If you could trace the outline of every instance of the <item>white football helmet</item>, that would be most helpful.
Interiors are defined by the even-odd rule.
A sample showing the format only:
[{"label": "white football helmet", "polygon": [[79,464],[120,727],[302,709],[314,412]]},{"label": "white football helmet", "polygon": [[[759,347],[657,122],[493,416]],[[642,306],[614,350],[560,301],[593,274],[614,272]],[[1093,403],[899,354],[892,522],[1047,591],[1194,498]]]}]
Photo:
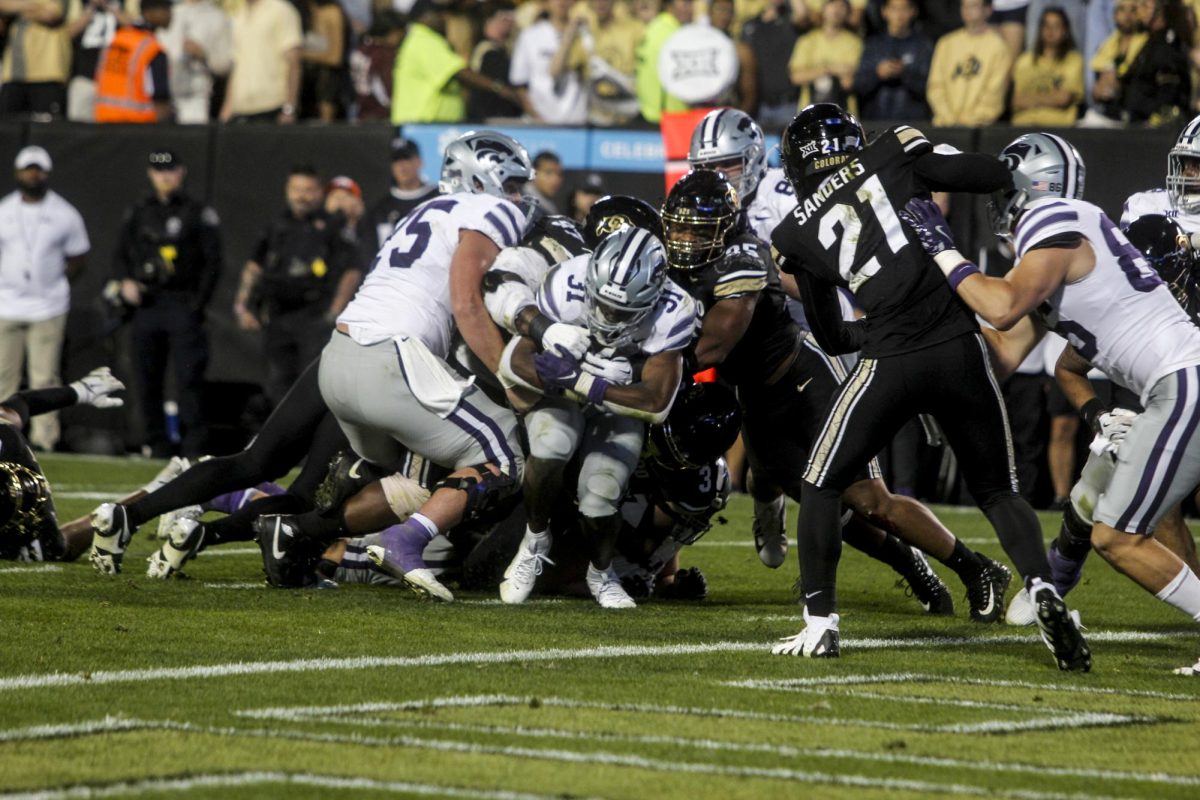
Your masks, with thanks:
[{"label": "white football helmet", "polygon": [[1046,133],[1031,133],[1020,136],[1001,151],[998,158],[1005,163],[1013,177],[1013,189],[994,192],[989,209],[994,234],[1003,239],[1011,239],[1012,231],[1021,212],[1028,203],[1046,197],[1081,199],[1084,191],[1085,167],[1081,156],[1071,144],[1057,135]]},{"label": "white football helmet", "polygon": [[[694,129],[688,153],[688,160],[693,169],[706,169],[720,171],[729,176],[732,168],[739,177],[732,179],[740,197],[747,197],[756,189],[766,171],[765,137],[761,128],[748,114],[733,108],[720,108],[709,112]],[[740,166],[740,174],[736,171]]]},{"label": "white football helmet", "polygon": [[1190,121],[1181,132],[1174,147],[1169,151],[1166,186],[1172,206],[1176,211],[1191,214],[1200,212],[1200,115]]},{"label": "white football helmet", "polygon": [[653,234],[641,228],[624,227],[605,237],[589,258],[585,278],[585,293],[587,309],[587,326],[595,341],[606,347],[620,348],[638,341],[645,335],[645,325],[657,303],[666,280],[667,264],[665,248]]},{"label": "white football helmet", "polygon": [[509,199],[519,194],[524,183],[532,179],[534,171],[529,155],[523,146],[513,138],[492,130],[468,131],[449,144],[445,151],[438,189],[444,194],[463,192],[488,195]]}]

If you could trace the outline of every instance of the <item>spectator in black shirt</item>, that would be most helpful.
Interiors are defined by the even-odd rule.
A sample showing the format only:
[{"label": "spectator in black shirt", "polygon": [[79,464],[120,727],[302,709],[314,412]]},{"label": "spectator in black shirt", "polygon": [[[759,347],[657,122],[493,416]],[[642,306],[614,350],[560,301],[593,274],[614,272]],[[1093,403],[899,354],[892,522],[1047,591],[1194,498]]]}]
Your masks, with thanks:
[{"label": "spectator in black shirt", "polygon": [[238,325],[245,331],[263,330],[266,361],[266,394],[276,406],[301,373],[318,355],[328,340],[337,316],[350,300],[362,273],[353,267],[357,251],[341,220],[322,209],[323,187],[315,169],[309,165],[293,166],[286,184],[287,208],[281,216],[269,223],[242,272],[234,310]]},{"label": "spectator in black shirt", "polygon": [[[788,123],[796,113],[797,89],[791,84],[787,69],[781,69],[779,64],[764,56],[756,59],[758,100],[758,113],[753,115],[765,129],[780,129]],[[787,0],[768,0],[763,11],[743,25],[741,38],[756,54],[783,53],[790,54],[794,49],[798,33],[792,21]]]},{"label": "spectator in black shirt", "polygon": [[206,433],[201,401],[208,351],[204,312],[223,267],[218,217],[213,209],[190,197],[183,191],[186,169],[174,151],[160,150],[150,153],[148,175],[154,191],[127,212],[114,257],[114,279],[120,281],[120,296],[133,309],[133,329],[139,405],[144,422],[143,451],[154,457],[167,457],[174,452],[174,443],[169,440],[164,411],[164,384],[169,355],[174,365],[175,399],[179,409],[183,455],[192,459],[204,453]]},{"label": "spectator in black shirt", "polygon": [[387,240],[396,224],[417,206],[438,194],[438,186],[425,182],[422,172],[422,161],[418,145],[413,140],[397,136],[391,143],[391,169],[393,184],[386,195],[372,205],[364,220],[364,225],[369,226],[375,233],[377,250]]},{"label": "spectator in black shirt", "polygon": [[887,27],[887,32],[867,38],[854,80],[853,91],[859,98],[862,118],[868,120],[918,121],[930,119],[930,111],[925,99],[925,90],[934,47],[927,37],[912,28],[918,10],[913,0],[887,0],[882,11]]},{"label": "spectator in black shirt", "polygon": [[1191,81],[1188,54],[1192,46],[1193,32],[1181,0],[1141,0],[1138,9],[1138,21],[1149,33],[1149,38],[1121,79],[1122,117],[1127,122],[1160,125],[1170,121],[1188,108],[1191,90]]},{"label": "spectator in black shirt", "polygon": [[[473,50],[470,62],[470,68],[497,83],[508,86],[510,61],[509,41],[515,22],[515,7],[511,0],[494,0],[483,6],[483,17],[482,38]],[[510,118],[521,117],[522,107],[496,92],[480,88],[471,88],[467,103],[466,118],[470,121],[482,121],[493,117]]]}]

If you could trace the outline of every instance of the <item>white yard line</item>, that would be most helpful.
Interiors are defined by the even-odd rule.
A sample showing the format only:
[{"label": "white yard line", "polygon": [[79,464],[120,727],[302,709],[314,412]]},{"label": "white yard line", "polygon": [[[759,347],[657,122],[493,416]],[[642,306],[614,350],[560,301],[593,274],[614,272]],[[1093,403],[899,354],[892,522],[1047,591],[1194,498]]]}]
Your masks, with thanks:
[{"label": "white yard line", "polygon": [[267,588],[265,581],[257,582],[231,582],[227,583],[213,582],[208,582],[202,583],[203,588],[234,590],[261,590]]},{"label": "white yard line", "polygon": [[0,574],[6,574],[11,573],[15,574],[24,573],[39,573],[62,572],[62,567],[55,564],[31,564],[24,566],[13,566],[0,568]]},{"label": "white yard line", "polygon": [[[489,664],[534,661],[675,656],[731,652],[766,653],[770,642],[724,642],[690,644],[607,646],[588,648],[556,648],[537,650],[466,652],[417,656],[365,656],[342,658],[319,658],[284,661],[235,662],[220,664],[124,670],[103,670],[90,673],[43,673],[0,678],[0,692],[43,688],[180,679],[190,680],[270,673],[397,668],[417,668],[467,664]],[[851,649],[948,648],[1041,643],[1036,635],[981,636],[975,637],[941,637],[844,639],[844,646]],[[1116,631],[1088,633],[1091,642],[1145,642],[1197,637],[1194,632],[1155,632]]]}]

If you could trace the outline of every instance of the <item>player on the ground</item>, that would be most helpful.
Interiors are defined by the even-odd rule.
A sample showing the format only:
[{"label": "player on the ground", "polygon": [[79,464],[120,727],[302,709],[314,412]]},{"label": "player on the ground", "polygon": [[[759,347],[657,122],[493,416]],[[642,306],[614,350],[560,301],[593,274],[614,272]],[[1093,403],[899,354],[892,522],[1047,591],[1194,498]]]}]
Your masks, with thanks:
[{"label": "player on the ground", "polygon": [[553,268],[538,292],[538,311],[554,322],[584,330],[590,340],[581,358],[561,345],[537,353],[533,339],[516,336],[506,349],[501,375],[512,385],[544,395],[526,417],[530,451],[523,491],[528,523],[521,547],[506,573],[499,591],[504,602],[522,603],[532,590],[552,544],[548,518],[563,485],[564,468],[578,450],[581,458],[576,494],[589,557],[586,582],[594,598],[604,608],[634,608],[611,565],[621,524],[619,506],[641,453],[646,423],[661,422],[668,414],[682,374],[682,352],[694,336],[698,314],[693,300],[668,279],[665,252],[657,237],[642,228],[624,227],[604,238],[590,256],[579,256]]},{"label": "player on the ground", "polygon": [[[1092,545],[1108,562],[1158,598],[1200,621],[1200,579],[1180,558],[1151,536],[1161,517],[1200,483],[1200,331],[1178,304],[1165,283],[1102,210],[1082,200],[1085,167],[1072,145],[1052,134],[1026,134],[1002,149],[1000,158],[1013,174],[1013,187],[993,199],[997,233],[1011,238],[1018,262],[1004,279],[988,278],[955,250],[938,211],[923,203],[912,211],[924,244],[964,303],[1002,331],[1036,310],[1049,327],[1068,339],[1080,357],[1139,394],[1143,408],[1119,443],[1119,458],[1093,513]],[[1069,399],[1078,404],[1090,389],[1074,392],[1071,384],[1063,384]]]},{"label": "player on the ground", "polygon": [[[803,110],[784,131],[783,164],[799,200],[796,210],[773,232],[773,243],[784,268],[797,276],[812,332],[827,353],[862,350],[862,356],[829,410],[805,470],[801,507],[800,543],[806,629],[775,648],[775,653],[835,657],[839,650],[835,573],[840,556],[839,497],[871,457],[912,417],[927,412],[939,422],[962,467],[967,485],[1024,580],[1037,610],[1042,635],[1061,669],[1090,669],[1090,651],[1053,586],[1037,516],[1018,492],[1006,411],[977,321],[934,270],[917,237],[902,225],[897,214],[915,195],[932,191],[990,192],[1012,185],[1005,165],[979,154],[940,155],[918,130],[902,125],[885,132],[867,146],[859,121],[834,104],[816,104]],[[837,287],[849,287],[867,317],[851,325],[842,321],[836,295]]]},{"label": "player on the ground", "polygon": [[[461,135],[446,148],[441,175],[443,196],[424,202],[402,220],[378,254],[374,266],[336,324],[336,329],[319,362],[320,392],[358,455],[383,469],[395,467],[410,452],[453,472],[437,484],[430,499],[403,523],[384,532],[380,546],[369,549],[372,559],[417,590],[447,601],[454,597],[425,566],[421,556],[426,544],[441,531],[500,502],[518,488],[522,464],[515,417],[446,362],[455,329],[487,370],[497,371],[504,340],[485,310],[480,282],[501,249],[518,244],[527,220],[519,206],[522,188],[533,174],[525,148],[508,136],[491,131],[471,132]],[[260,544],[267,558],[286,552],[297,533],[279,516],[260,526]],[[363,523],[376,530],[397,521],[397,514],[389,511]]]},{"label": "player on the ground", "polygon": [[[796,501],[800,500],[803,466],[822,420],[845,373],[840,362],[825,355],[810,338],[804,337],[786,310],[777,274],[766,244],[747,229],[734,188],[722,173],[698,169],[677,181],[664,204],[663,217],[670,276],[696,299],[704,311],[701,333],[693,348],[697,369],[717,368],[718,377],[736,387],[743,410],[742,433],[752,471],[761,480],[781,488]],[[967,586],[972,619],[994,622],[1002,612],[1005,589],[1011,578],[1008,569],[966,548],[918,501],[889,493],[873,458],[843,493],[842,501],[855,512],[843,530],[846,542],[897,570],[929,613],[953,613],[953,603],[949,592],[914,545],[934,555],[956,571]]]}]

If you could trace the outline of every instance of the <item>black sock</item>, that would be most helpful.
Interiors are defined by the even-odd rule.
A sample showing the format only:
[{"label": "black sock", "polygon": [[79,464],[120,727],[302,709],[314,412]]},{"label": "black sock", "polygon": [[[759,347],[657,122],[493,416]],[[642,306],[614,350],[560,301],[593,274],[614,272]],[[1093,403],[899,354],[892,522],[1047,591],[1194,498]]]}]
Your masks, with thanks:
[{"label": "black sock", "polygon": [[907,578],[912,573],[913,557],[911,548],[897,537],[891,534],[886,534],[882,540],[867,542],[864,537],[855,537],[853,542],[850,537],[846,537],[846,542],[853,545],[867,555],[886,564],[899,574]]},{"label": "black sock", "polygon": [[314,510],[306,513],[295,516],[292,520],[297,529],[299,536],[326,545],[341,537],[350,535],[341,511],[325,517]]},{"label": "black sock", "polygon": [[210,523],[205,523],[205,547],[236,541],[249,541],[255,538],[253,523],[260,516],[268,515],[301,513],[311,507],[306,501],[296,495],[286,494],[262,497],[246,504],[234,513]]},{"label": "black sock", "polygon": [[1048,583],[1052,580],[1040,525],[1036,514],[1025,500],[1018,495],[1002,493],[981,504],[981,509],[995,530],[1001,545],[1023,579],[1027,582],[1033,578],[1039,578]]},{"label": "black sock", "polygon": [[821,489],[805,481],[802,486],[798,524],[798,555],[800,560],[803,600],[810,616],[828,616],[836,610],[836,575],[841,552],[840,491]]},{"label": "black sock", "polygon": [[983,562],[974,551],[964,545],[960,540],[956,540],[953,552],[947,558],[938,560],[955,572],[962,580],[966,581],[977,577],[984,567]]},{"label": "black sock", "polygon": [[1062,522],[1059,535],[1055,541],[1058,552],[1065,557],[1077,561],[1084,559],[1091,550],[1091,526],[1078,515],[1070,503],[1064,509]]}]

